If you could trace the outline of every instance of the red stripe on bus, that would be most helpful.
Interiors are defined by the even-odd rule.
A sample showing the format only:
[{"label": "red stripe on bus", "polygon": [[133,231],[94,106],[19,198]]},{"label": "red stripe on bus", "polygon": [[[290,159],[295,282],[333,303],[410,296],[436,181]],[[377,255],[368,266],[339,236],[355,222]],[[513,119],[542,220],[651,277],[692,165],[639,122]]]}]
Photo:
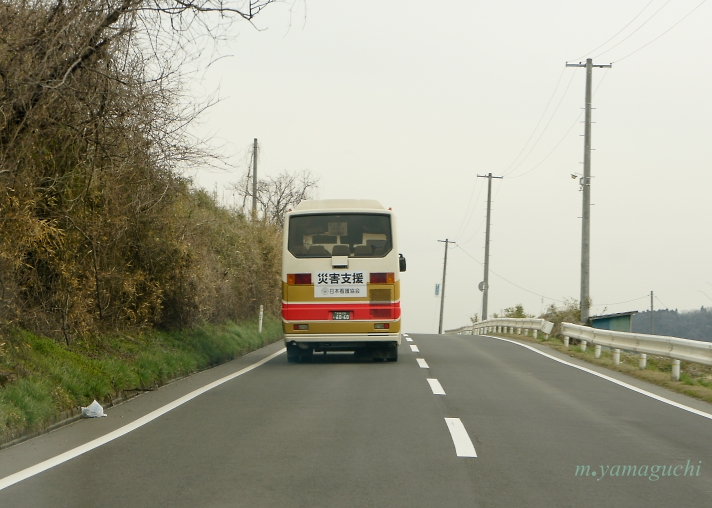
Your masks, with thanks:
[{"label": "red stripe on bus", "polygon": [[349,311],[351,314],[351,320],[359,321],[360,320],[370,321],[379,320],[394,320],[399,319],[401,315],[400,302],[389,304],[347,303],[339,304],[319,303],[315,304],[290,304],[282,302],[282,316],[285,321],[319,321],[332,320],[332,311]]}]

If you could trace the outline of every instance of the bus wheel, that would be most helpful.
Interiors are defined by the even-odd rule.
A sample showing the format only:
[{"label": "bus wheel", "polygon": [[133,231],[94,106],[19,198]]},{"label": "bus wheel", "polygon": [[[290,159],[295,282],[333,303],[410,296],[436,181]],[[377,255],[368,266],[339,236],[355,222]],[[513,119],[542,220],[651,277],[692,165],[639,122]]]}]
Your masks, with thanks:
[{"label": "bus wheel", "polygon": [[397,346],[393,347],[392,347],[387,350],[387,355],[386,357],[388,362],[397,362],[398,358],[398,347]]},{"label": "bus wheel", "polygon": [[302,363],[310,363],[312,359],[314,351],[310,348],[311,349],[299,349],[299,361]]},{"label": "bus wheel", "polygon": [[293,363],[295,363],[299,361],[299,352],[297,347],[292,345],[288,345],[286,346],[287,350],[287,356],[288,362]]}]

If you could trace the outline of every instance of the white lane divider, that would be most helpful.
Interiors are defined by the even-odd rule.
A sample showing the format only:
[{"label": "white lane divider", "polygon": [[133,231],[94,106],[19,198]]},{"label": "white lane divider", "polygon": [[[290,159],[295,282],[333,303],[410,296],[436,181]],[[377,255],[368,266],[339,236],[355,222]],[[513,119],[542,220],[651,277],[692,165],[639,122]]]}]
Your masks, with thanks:
[{"label": "white lane divider", "polygon": [[412,338],[408,337],[406,337],[406,339],[408,342],[412,342],[413,340]]},{"label": "white lane divider", "polygon": [[442,386],[438,380],[433,378],[428,378],[427,380],[430,385],[432,391],[434,395],[446,395],[446,394]]},{"label": "white lane divider", "polygon": [[477,457],[477,455],[473,444],[464,426],[459,418],[445,418],[446,423],[450,432],[455,447],[456,453],[458,457]]},{"label": "white lane divider", "polygon": [[420,368],[429,368],[429,367],[425,360],[421,358],[418,358],[417,361]]},{"label": "white lane divider", "polygon": [[72,459],[118,438],[152,421],[187,402],[220,385],[252,370],[260,366],[286,351],[286,347],[257,362],[234,373],[224,377],[193,391],[174,401],[140,418],[135,421],[105,435],[47,460],[1,479],[0,480],[0,491],[19,482]]},{"label": "white lane divider", "polygon": [[411,351],[413,352],[417,352],[415,353],[419,352],[419,350],[417,346],[418,345],[410,345]]}]

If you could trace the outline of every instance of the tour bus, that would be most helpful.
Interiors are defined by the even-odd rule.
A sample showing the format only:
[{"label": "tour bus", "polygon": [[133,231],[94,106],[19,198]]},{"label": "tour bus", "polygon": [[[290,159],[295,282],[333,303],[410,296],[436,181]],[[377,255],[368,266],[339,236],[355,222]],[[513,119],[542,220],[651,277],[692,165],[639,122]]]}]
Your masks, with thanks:
[{"label": "tour bus", "polygon": [[354,351],[358,357],[380,360],[397,361],[401,341],[400,272],[406,269],[405,258],[398,253],[395,215],[375,200],[306,200],[285,215],[283,239],[282,292],[282,313],[284,337],[289,362],[307,361],[315,352],[340,351]]}]

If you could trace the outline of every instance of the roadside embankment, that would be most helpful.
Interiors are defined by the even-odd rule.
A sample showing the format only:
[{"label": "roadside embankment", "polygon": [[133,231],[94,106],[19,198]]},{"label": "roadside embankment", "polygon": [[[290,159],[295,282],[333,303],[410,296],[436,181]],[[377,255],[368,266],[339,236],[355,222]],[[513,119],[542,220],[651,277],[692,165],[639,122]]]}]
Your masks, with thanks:
[{"label": "roadside embankment", "polygon": [[262,333],[258,333],[258,323],[227,323],[220,325],[205,324],[186,330],[167,332],[154,331],[131,335],[123,333],[111,336],[94,337],[72,343],[69,347],[62,343],[21,330],[12,330],[0,335],[0,448],[52,429],[80,417],[80,406],[87,406],[95,399],[105,406],[111,406],[145,391],[153,390],[171,381],[231,360],[282,338],[281,320],[265,315]]}]

